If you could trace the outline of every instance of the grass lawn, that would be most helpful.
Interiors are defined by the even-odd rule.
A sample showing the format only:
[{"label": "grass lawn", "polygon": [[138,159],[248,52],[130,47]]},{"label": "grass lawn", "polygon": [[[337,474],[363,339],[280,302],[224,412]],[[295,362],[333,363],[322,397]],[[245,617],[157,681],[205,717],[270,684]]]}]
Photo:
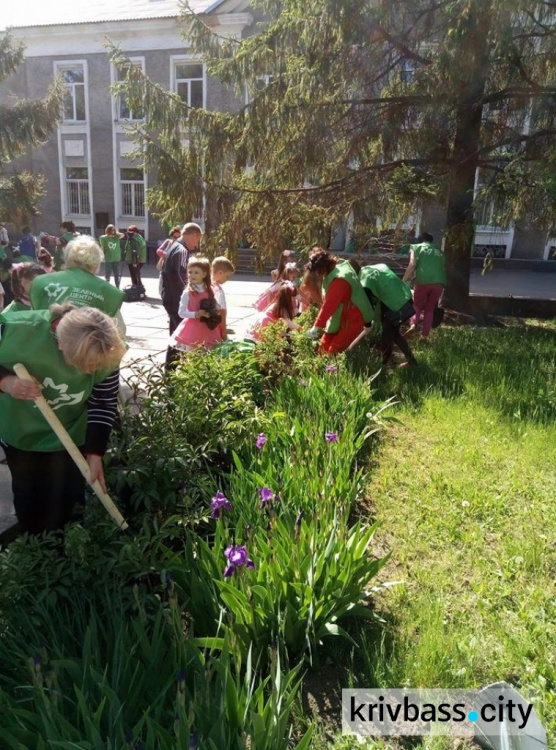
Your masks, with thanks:
[{"label": "grass lawn", "polygon": [[[556,733],[556,328],[531,322],[506,328],[441,328],[428,346],[414,345],[420,365],[415,371],[401,369],[378,385],[399,398],[395,413],[399,421],[384,433],[368,489],[372,512],[383,524],[379,542],[393,554],[383,573],[383,579],[404,581],[382,594],[378,605],[387,622],[381,641],[373,631],[362,630],[360,652],[354,660],[355,684],[360,686],[397,687],[481,687],[504,678],[534,701],[550,739]],[[347,738],[338,739],[334,748],[362,747]]]}]

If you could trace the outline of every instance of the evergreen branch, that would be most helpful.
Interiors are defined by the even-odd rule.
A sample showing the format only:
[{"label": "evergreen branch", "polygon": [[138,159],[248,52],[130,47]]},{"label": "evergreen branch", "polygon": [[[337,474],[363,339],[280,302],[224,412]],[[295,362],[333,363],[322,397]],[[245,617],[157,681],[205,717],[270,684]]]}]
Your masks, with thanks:
[{"label": "evergreen branch", "polygon": [[0,54],[0,82],[4,80],[14,73],[24,60],[24,52],[25,48],[22,42],[15,44],[9,32],[0,37],[0,50],[2,54]]}]

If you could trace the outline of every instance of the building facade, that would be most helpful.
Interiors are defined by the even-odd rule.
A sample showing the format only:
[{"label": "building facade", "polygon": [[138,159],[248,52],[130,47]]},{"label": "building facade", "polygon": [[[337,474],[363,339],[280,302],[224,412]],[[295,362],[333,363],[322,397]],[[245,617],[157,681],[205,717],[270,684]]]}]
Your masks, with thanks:
[{"label": "building facade", "polygon": [[[110,61],[106,46],[107,39],[120,48],[151,80],[176,93],[190,105],[225,111],[238,105],[233,95],[215,79],[208,77],[202,60],[195,55],[182,35],[184,26],[178,23],[179,0],[123,0],[111,9],[109,4],[91,4],[90,19],[82,6],[78,19],[65,11],[57,16],[50,13],[48,23],[38,20],[11,26],[12,37],[25,43],[25,63],[0,87],[0,98],[5,104],[16,98],[42,98],[56,74],[64,80],[66,91],[61,121],[47,143],[17,161],[18,168],[42,173],[46,179],[46,194],[32,230],[56,234],[61,221],[72,220],[80,232],[100,236],[109,222],[122,229],[135,224],[147,240],[156,241],[165,235],[157,219],[150,215],[145,200],[153,176],[145,174],[135,153],[133,134],[142,121],[142,113],[132,111],[124,97],[111,95],[110,88],[119,75]],[[219,35],[239,37],[251,27],[254,17],[245,9],[249,4],[234,0],[198,1],[191,4],[192,9],[202,14]],[[203,216],[182,218],[202,221]]]}]

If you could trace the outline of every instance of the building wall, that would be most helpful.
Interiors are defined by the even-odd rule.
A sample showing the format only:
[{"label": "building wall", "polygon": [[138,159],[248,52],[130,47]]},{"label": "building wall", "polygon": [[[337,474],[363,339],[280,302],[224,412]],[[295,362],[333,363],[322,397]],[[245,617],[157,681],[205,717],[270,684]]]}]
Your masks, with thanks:
[{"label": "building wall", "polygon": [[[144,219],[119,216],[120,194],[119,176],[121,168],[138,166],[128,153],[131,137],[125,124],[117,119],[117,107],[109,89],[113,79],[108,53],[104,48],[105,36],[120,44],[123,53],[133,58],[143,58],[143,70],[150,79],[167,89],[171,89],[173,57],[195,60],[187,43],[183,40],[175,19],[152,19],[148,21],[90,24],[79,28],[62,26],[42,29],[15,30],[27,44],[26,61],[10,79],[0,85],[0,101],[9,100],[10,96],[43,98],[54,75],[56,62],[82,61],[87,70],[88,116],[86,122],[62,123],[56,128],[46,144],[17,160],[16,167],[45,175],[46,191],[41,207],[41,215],[32,221],[32,230],[57,234],[60,222],[69,218],[79,226],[90,226],[92,233],[98,235],[104,231],[105,223],[114,223],[121,229],[136,223],[150,241],[161,239],[165,234],[157,219],[147,214]],[[66,202],[66,168],[89,167],[89,195],[92,211],[90,217],[78,217],[63,211]],[[205,73],[205,107],[226,112],[242,104],[233,92]],[[251,15],[237,12],[226,17],[223,33],[238,36],[253,23]],[[145,187],[155,184],[156,174],[146,176]],[[67,141],[81,141],[82,145],[76,144],[67,145]]]}]

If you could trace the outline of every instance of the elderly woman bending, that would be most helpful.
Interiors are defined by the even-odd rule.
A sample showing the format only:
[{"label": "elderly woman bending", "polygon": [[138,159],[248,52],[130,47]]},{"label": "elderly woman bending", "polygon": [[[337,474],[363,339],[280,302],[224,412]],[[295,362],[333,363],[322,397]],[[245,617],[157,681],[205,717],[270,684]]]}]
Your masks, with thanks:
[{"label": "elderly woman bending", "polygon": [[[84,498],[84,479],[40,412],[32,401],[42,393],[76,444],[82,451],[89,465],[91,484],[97,479],[105,490],[102,462],[116,412],[119,380],[118,366],[125,349],[113,319],[97,309],[89,307],[77,308],[67,305],[52,305],[51,310],[37,310],[0,314],[0,439],[12,477],[14,504],[21,531],[35,534],[62,528],[70,519],[74,505]],[[23,363],[37,382],[30,382],[17,377],[12,368],[17,361]]]}]

